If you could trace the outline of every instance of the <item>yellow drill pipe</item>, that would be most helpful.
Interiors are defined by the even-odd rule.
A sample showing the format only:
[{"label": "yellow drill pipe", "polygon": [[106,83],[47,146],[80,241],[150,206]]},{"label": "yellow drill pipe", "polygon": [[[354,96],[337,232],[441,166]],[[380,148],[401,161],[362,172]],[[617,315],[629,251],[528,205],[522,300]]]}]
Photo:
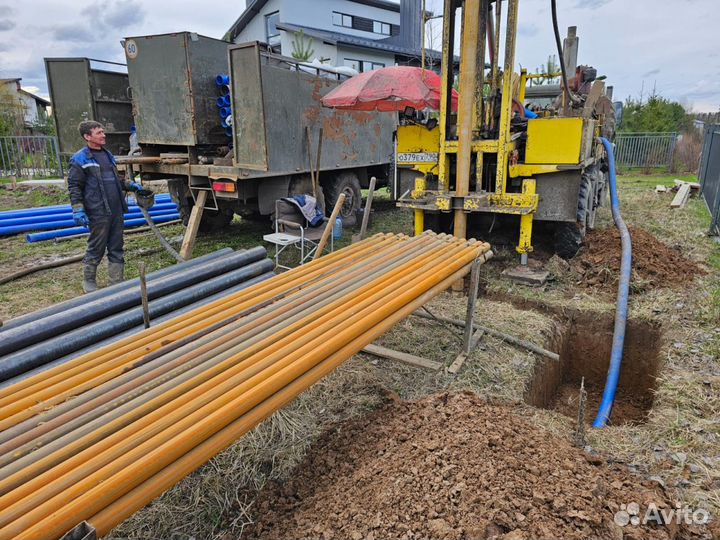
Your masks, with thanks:
[{"label": "yellow drill pipe", "polygon": [[[80,429],[58,439],[43,438],[35,439],[21,450],[3,457],[2,464],[16,461],[12,466],[0,469],[0,477],[6,477],[0,484],[0,493],[4,493],[13,486],[9,483],[13,474],[35,459],[40,459],[58,449],[68,452],[77,452],[80,448],[74,443],[79,434],[93,433],[97,436],[107,432],[111,427],[118,429],[123,426],[108,423],[125,410],[130,410],[131,414],[124,416],[124,425],[136,419],[143,413],[143,409],[136,409],[137,402],[144,406],[144,398],[138,397],[131,402],[85,425]],[[256,321],[256,325],[246,325],[236,330],[230,335],[222,336],[221,340],[207,343],[204,347],[191,347],[191,354],[180,356],[179,361],[190,363],[193,357],[205,353],[205,357],[217,363],[228,355],[220,354],[233,344],[229,338],[236,337],[246,344],[251,336],[250,329],[260,323],[278,316],[273,312]],[[351,272],[341,275],[336,287],[340,289],[339,295],[346,294],[370,280],[381,264],[399,257],[396,250],[384,255],[381,253],[370,259],[372,264],[361,265]],[[152,390],[155,396],[162,394],[163,401],[169,401],[172,396],[185,391],[184,387],[176,387],[180,381],[165,381],[162,387]],[[405,244],[412,247],[398,260],[407,259],[430,248],[425,247],[431,239],[428,235],[423,238],[410,240]],[[279,328],[280,332],[273,335],[273,339],[277,339],[294,328],[289,325],[295,319],[283,317],[279,322],[270,323],[270,328]],[[194,371],[201,374],[201,378],[209,378],[218,368],[211,372],[206,366],[198,366]],[[318,316],[318,312],[314,309],[306,322],[311,324]],[[34,450],[36,446],[41,446],[29,458],[19,459],[22,455]],[[68,431],[72,424],[62,426],[63,433]],[[366,275],[364,279],[357,280],[362,272]],[[161,394],[167,387],[172,390],[168,393]],[[314,296],[308,296],[304,301],[312,300]],[[271,330],[265,329],[263,333],[267,335]],[[319,291],[328,288],[320,286]],[[351,282],[349,288],[346,282]],[[393,265],[400,264],[394,261]],[[47,461],[42,462],[47,465]]]},{"label": "yellow drill pipe", "polygon": [[[42,491],[44,497],[59,486],[56,480],[58,475],[77,463],[82,463],[85,458],[100,450],[96,445],[90,452],[85,452],[81,455],[77,455],[48,474],[39,477],[2,498],[3,520],[10,519],[11,515],[24,512],[24,507],[12,512],[6,506],[28,493],[46,486]],[[320,331],[315,331],[313,335],[306,333],[303,337],[303,331],[317,317],[316,324],[339,314],[347,315],[348,309],[342,302],[335,302],[336,308],[327,316],[319,317],[322,313],[318,312],[298,322],[293,329],[298,331],[299,337],[293,337],[288,341],[292,344],[291,348],[286,347],[271,359],[265,362],[266,367],[276,360],[281,359],[295,348],[313,337],[322,335],[322,331],[330,330],[333,326],[327,325]],[[150,425],[153,430],[157,431],[159,425],[154,422],[159,421],[165,425],[173,425],[187,413],[177,410],[180,404],[177,400],[165,408],[169,411],[162,410],[157,411],[150,417],[143,419],[145,425]],[[214,381],[208,382],[204,386],[213,393],[215,397],[234,388],[236,384],[246,379],[250,375],[257,373],[260,369],[256,369],[242,378],[218,383]],[[258,344],[253,348],[245,352],[244,356],[262,351],[266,353],[278,350],[285,342],[272,343],[275,337],[270,338]],[[192,395],[185,392],[185,388],[181,388],[181,401],[186,402],[203,391],[203,387],[192,391]],[[132,433],[129,429],[115,435],[112,440],[128,441]],[[67,447],[63,444],[61,447],[65,453],[71,455],[75,450],[70,443]],[[425,272],[433,267],[431,262],[422,268],[420,272]],[[36,505],[39,501],[37,496],[27,503],[32,506]],[[111,443],[111,439],[105,439],[100,446],[106,447]],[[452,256],[454,250],[449,252],[445,249],[438,253]],[[226,379],[235,373],[227,372],[220,379]],[[126,452],[128,448],[123,448],[117,451],[121,455]],[[72,484],[79,479],[71,478],[68,482]],[[374,291],[365,291],[365,297]],[[419,260],[412,265],[416,267],[420,264]],[[361,300],[363,296],[357,296],[356,300]],[[392,276],[385,280],[392,281]],[[373,289],[380,289],[379,285]],[[238,371],[241,367],[233,371]]]},{"label": "yellow drill pipe", "polygon": [[[7,419],[14,415],[13,419],[0,421],[0,430],[5,429],[52,405],[84,391],[121,373],[139,357],[200,328],[224,320],[226,312],[217,307],[200,312],[191,319],[185,318],[181,321],[172,320],[145,331],[135,336],[131,336],[97,351],[91,352],[76,360],[92,359],[92,368],[81,365],[73,369],[73,373],[60,373],[50,378],[53,384],[38,391],[31,387],[21,390],[19,397],[14,395],[0,401],[0,418]],[[292,272],[288,272],[259,284],[264,286],[261,291],[255,290],[255,286],[240,292],[251,291],[247,299],[231,307],[238,311],[277,296],[279,290],[272,287],[280,284],[290,289],[304,282],[306,276],[299,276],[289,281],[285,276]],[[366,245],[362,251],[366,252],[374,249],[372,245]],[[172,334],[162,332],[168,324]],[[188,325],[195,319],[200,321],[190,326]],[[323,268],[309,275],[316,276]],[[109,371],[107,361],[115,370]],[[317,262],[323,263],[324,258]]]},{"label": "yellow drill pipe", "polygon": [[228,447],[266,418],[287,404],[313,384],[331,372],[348,358],[376,339],[380,335],[447,288],[455,281],[464,277],[470,271],[468,266],[448,278],[435,287],[394,314],[377,326],[351,342],[262,403],[173,463],[109,505],[88,520],[100,537],[109,534],[113,528],[188,475]]},{"label": "yellow drill pipe", "polygon": [[[94,493],[94,497],[88,500],[88,496],[96,490],[92,489],[62,509],[55,508],[55,512],[48,520],[49,529],[39,525],[31,527],[24,533],[29,536],[54,536],[53,524],[60,522],[59,517],[82,508],[84,513],[94,509],[101,509],[104,501],[111,502],[115,493],[114,489],[124,489],[128,481],[133,482],[147,478],[158,465],[170,463],[174,459],[194,447],[195,441],[202,440],[213,433],[214,429],[223,427],[224,420],[231,421],[238,412],[242,413],[255,403],[255,399],[268,389],[279,389],[311,367],[314,361],[320,361],[357,332],[361,332],[380,321],[394,310],[439,281],[441,277],[438,273],[412,282],[413,286],[387,301],[387,295],[381,293],[376,302],[364,310],[353,310],[353,324],[328,340],[322,332],[314,342],[303,348],[307,351],[300,359],[291,358],[284,361],[281,369],[269,377],[262,374],[251,379],[239,389],[248,395],[241,394],[218,410],[209,406],[197,411],[202,414],[201,418],[210,413],[204,422],[194,422],[191,428],[157,447],[154,440],[139,446],[105,469],[116,471],[116,478],[102,482],[102,493]],[[62,506],[68,497],[72,498],[105,477],[101,470],[73,486],[69,491],[24,515],[10,526],[0,531],[0,535],[16,535],[19,528],[31,522],[58,503]],[[443,273],[459,269],[477,254],[477,249],[469,248],[444,269]]]},{"label": "yellow drill pipe", "polygon": [[[320,260],[309,263],[243,290],[186,314],[181,324],[174,320],[162,323],[140,334],[145,336],[179,328],[214,314],[228,307],[233,307],[235,303],[249,297],[254,297],[269,290],[275,289],[290,282],[298,282],[301,278],[320,274],[323,270],[346,262],[342,255],[338,256],[339,251],[324,257]],[[6,403],[6,398],[19,399],[29,394],[24,392],[45,388],[74,374],[81,373],[88,368],[89,362],[107,352],[107,347],[98,351],[94,351],[0,390],[0,408]],[[397,241],[394,236],[380,233],[350,247],[346,253],[353,253],[353,256],[359,256],[373,249],[374,245]],[[116,352],[126,345],[132,348],[143,346],[145,342],[137,339],[137,335],[116,342],[111,346]]]},{"label": "yellow drill pipe", "polygon": [[[134,376],[135,370],[126,373],[83,394],[74,400],[69,401],[22,422],[0,434],[0,457],[24,444],[31,442],[30,450],[34,446],[46,445],[50,436],[41,437],[55,429],[67,434],[78,420],[72,421],[84,414],[97,417],[109,410],[129,401],[134,395],[151,388],[160,386],[173,377],[194,368],[201,360],[191,361],[187,354],[180,355],[181,350],[176,350],[177,356],[172,360],[165,356],[159,366],[138,376]],[[337,286],[334,281],[346,282],[364,273],[367,277],[373,274],[367,270],[374,260],[382,261],[395,256],[394,251],[385,250],[377,253],[365,263],[350,268],[349,270],[316,285],[312,294],[303,293],[283,300],[265,309],[267,310],[285,303],[288,307],[301,306],[310,299],[317,297],[323,292]],[[257,328],[260,323],[277,318],[275,311],[269,311],[264,314],[258,312],[235,323],[236,327],[223,334],[223,340],[231,335],[249,337],[251,328]],[[223,352],[217,348],[217,338],[208,335],[184,348],[196,354],[202,350],[211,350],[216,354]],[[418,242],[408,241],[407,245],[414,244],[421,246],[432,240],[428,235]],[[0,459],[0,466],[8,462],[7,459]],[[354,286],[358,286],[362,281],[354,281]],[[255,316],[254,324],[247,324]]]}]

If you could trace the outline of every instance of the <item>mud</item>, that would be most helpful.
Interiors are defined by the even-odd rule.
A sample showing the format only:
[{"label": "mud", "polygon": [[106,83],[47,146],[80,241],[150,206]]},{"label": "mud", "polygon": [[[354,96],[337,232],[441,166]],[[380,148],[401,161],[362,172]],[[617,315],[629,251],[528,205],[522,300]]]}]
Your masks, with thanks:
[{"label": "mud", "polygon": [[681,538],[708,536],[704,530],[690,530],[675,523],[618,526],[613,517],[629,503],[639,503],[642,516],[651,503],[663,509],[674,505],[660,484],[633,475],[620,465],[611,465],[528,423],[508,406],[490,404],[474,394],[435,395],[417,402],[392,402],[378,411],[325,432],[285,484],[272,484],[261,493],[255,507],[255,524],[246,532],[250,538],[400,539],[519,538]]},{"label": "mud", "polygon": [[[633,254],[633,277],[631,285],[634,291],[643,290],[659,287],[677,287],[697,275],[705,274],[705,270],[696,263],[684,257],[680,249],[666,245],[650,233],[640,228],[630,226]],[[571,267],[580,278],[579,284],[588,287],[614,291],[617,287],[621,256],[621,242],[619,234],[614,226],[588,233],[583,250],[572,262]]]}]

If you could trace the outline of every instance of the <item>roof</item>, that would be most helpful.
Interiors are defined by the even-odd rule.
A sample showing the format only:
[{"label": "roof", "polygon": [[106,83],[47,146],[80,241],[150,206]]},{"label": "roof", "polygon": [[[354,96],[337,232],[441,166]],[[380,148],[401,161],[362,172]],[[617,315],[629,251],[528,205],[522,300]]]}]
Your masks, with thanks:
[{"label": "roof", "polygon": [[[269,0],[251,0],[246,8],[228,30],[229,38],[232,42],[235,38],[260,11],[266,5]],[[400,12],[400,4],[386,0],[347,0],[352,2],[391,11]],[[432,15],[428,10],[427,14]]]},{"label": "roof", "polygon": [[[302,31],[306,35],[334,45],[342,45],[373,49],[390,53],[413,57],[420,57],[421,51],[408,48],[393,42],[388,39],[380,39],[376,40],[304,26],[281,22],[276,24],[276,27],[281,30],[296,32]],[[436,50],[426,49],[425,51],[428,56],[434,59],[441,59],[441,52]]]},{"label": "roof", "polygon": [[48,100],[21,88],[19,92],[27,95],[33,98],[36,102],[40,102],[46,106],[50,106],[51,104],[52,103]]},{"label": "roof", "polygon": [[3,84],[8,83],[21,81],[21,78],[2,78],[1,80],[0,78],[0,83]]}]

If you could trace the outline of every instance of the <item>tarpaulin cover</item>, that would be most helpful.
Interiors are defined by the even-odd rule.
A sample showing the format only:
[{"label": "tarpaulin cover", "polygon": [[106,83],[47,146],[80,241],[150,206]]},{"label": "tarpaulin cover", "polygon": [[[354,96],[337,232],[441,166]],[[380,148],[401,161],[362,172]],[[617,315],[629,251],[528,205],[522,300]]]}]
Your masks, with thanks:
[{"label": "tarpaulin cover", "polygon": [[[322,98],[322,104],[327,107],[364,111],[402,111],[408,106],[420,110],[427,108],[439,110],[441,93],[441,77],[433,71],[407,66],[393,66],[359,74],[349,79]],[[457,111],[458,93],[452,89],[452,110]]]}]

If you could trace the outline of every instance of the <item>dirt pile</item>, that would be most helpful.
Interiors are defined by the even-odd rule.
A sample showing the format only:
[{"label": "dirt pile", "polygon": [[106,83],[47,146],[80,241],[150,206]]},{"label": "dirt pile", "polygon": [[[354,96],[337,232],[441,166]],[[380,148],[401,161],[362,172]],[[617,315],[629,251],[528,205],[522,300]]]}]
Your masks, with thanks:
[{"label": "dirt pile", "polygon": [[507,407],[491,405],[474,394],[444,394],[413,403],[398,402],[352,422],[340,425],[320,438],[286,484],[269,486],[260,494],[255,509],[256,523],[247,533],[254,538],[320,538],[333,539],[430,538],[434,539],[475,538],[670,538],[693,535],[676,524],[619,526],[613,517],[631,503],[639,503],[642,515],[650,503],[669,510],[671,502],[660,486],[634,476],[618,466],[615,470],[564,441],[530,426]]},{"label": "dirt pile", "polygon": [[[635,291],[658,287],[674,287],[682,284],[684,279],[691,279],[696,275],[706,273],[699,265],[683,256],[682,252],[663,243],[650,233],[640,228],[630,227],[633,255],[633,277],[631,286]],[[621,257],[621,242],[618,230],[614,226],[588,233],[583,251],[572,261],[572,268],[580,277],[580,283],[586,286],[613,289],[617,286]]]}]

